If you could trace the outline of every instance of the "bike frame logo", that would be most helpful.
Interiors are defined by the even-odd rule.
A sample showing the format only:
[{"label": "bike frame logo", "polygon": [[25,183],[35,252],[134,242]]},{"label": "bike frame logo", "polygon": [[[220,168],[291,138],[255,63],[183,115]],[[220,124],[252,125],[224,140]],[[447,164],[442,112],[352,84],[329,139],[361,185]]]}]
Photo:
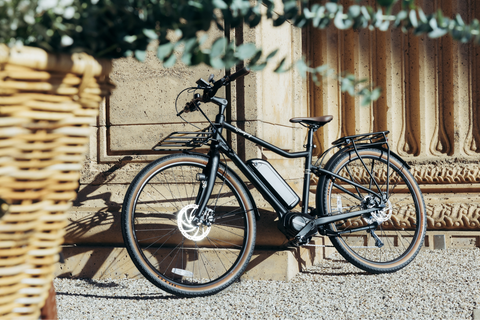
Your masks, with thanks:
[{"label": "bike frame logo", "polygon": [[235,128],[236,132],[242,134],[240,135],[244,136],[248,138],[250,138],[253,136],[245,132],[238,128]]}]

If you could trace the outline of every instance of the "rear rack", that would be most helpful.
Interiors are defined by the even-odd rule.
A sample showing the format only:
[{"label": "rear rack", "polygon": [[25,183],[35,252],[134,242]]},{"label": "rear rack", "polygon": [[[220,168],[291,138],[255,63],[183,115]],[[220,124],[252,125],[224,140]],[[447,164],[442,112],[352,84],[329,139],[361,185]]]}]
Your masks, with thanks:
[{"label": "rear rack", "polygon": [[363,145],[373,146],[378,145],[382,145],[387,144],[388,140],[386,136],[390,131],[382,131],[384,132],[379,132],[349,136],[338,139],[331,144],[337,147],[352,147],[354,143],[358,147],[360,147]]},{"label": "rear rack", "polygon": [[[213,133],[210,131],[198,131],[196,132],[174,132],[170,134],[155,145],[151,150],[160,151],[174,151],[191,150],[202,146],[208,143],[212,138]],[[208,128],[203,130],[210,129]]]}]

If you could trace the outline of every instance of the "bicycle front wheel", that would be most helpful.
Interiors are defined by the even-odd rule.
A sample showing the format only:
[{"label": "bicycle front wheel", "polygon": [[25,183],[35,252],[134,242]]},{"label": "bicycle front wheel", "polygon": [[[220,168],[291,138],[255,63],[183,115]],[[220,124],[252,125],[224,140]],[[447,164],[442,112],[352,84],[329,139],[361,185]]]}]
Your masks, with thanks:
[{"label": "bicycle front wheel", "polygon": [[[391,153],[389,159],[386,149],[358,149],[358,154],[353,150],[334,155],[324,168],[372,191],[370,193],[332,176],[324,175],[319,180],[319,186],[316,198],[317,208],[322,208],[321,215],[329,216],[356,211],[363,210],[377,206],[379,210],[369,214],[330,224],[329,228],[333,231],[339,232],[340,235],[330,237],[331,242],[344,258],[359,268],[372,273],[384,273],[396,271],[404,267],[413,260],[422,246],[426,230],[426,211],[422,194],[418,185],[406,166],[399,158]],[[376,193],[385,197],[382,206],[374,195]],[[360,228],[379,224],[373,231]]]},{"label": "bicycle front wheel", "polygon": [[145,167],[136,177],[127,191],[122,210],[122,232],[127,249],[133,261],[141,273],[154,284],[166,291],[181,296],[203,296],[213,294],[224,289],[241,276],[247,265],[253,252],[255,241],[256,225],[252,202],[242,182],[222,164],[219,168],[212,194],[207,204],[205,213],[211,225],[195,225],[192,221],[196,207],[195,202],[199,190],[203,187],[197,174],[205,174],[208,157],[201,155],[176,154],[159,159]]}]

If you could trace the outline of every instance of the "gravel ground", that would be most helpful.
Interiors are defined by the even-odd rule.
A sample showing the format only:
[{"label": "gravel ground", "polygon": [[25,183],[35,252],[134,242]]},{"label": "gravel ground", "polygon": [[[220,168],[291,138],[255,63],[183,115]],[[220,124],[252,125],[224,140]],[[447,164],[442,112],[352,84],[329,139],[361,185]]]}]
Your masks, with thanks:
[{"label": "gravel ground", "polygon": [[282,319],[470,319],[480,319],[476,314],[480,312],[480,249],[422,250],[418,257],[404,269],[392,274],[372,275],[355,268],[337,254],[299,274],[290,281],[240,281],[216,295],[202,298],[178,298],[164,292],[145,280],[103,280],[55,279],[60,319]]}]

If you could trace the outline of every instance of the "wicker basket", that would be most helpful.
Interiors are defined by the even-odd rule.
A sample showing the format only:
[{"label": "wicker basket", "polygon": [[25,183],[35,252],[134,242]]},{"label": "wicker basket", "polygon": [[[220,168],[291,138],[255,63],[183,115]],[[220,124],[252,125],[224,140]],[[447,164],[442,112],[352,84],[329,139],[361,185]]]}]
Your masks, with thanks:
[{"label": "wicker basket", "polygon": [[111,69],[111,62],[95,60],[86,54],[62,55],[51,55],[40,49],[27,47],[10,49],[0,44],[0,198],[9,203],[8,212],[0,219],[0,319],[18,318],[38,319],[50,289],[56,264],[63,241],[67,219],[66,212],[75,196],[92,124],[96,119],[99,104],[105,96],[109,95],[113,87],[107,76]]}]

